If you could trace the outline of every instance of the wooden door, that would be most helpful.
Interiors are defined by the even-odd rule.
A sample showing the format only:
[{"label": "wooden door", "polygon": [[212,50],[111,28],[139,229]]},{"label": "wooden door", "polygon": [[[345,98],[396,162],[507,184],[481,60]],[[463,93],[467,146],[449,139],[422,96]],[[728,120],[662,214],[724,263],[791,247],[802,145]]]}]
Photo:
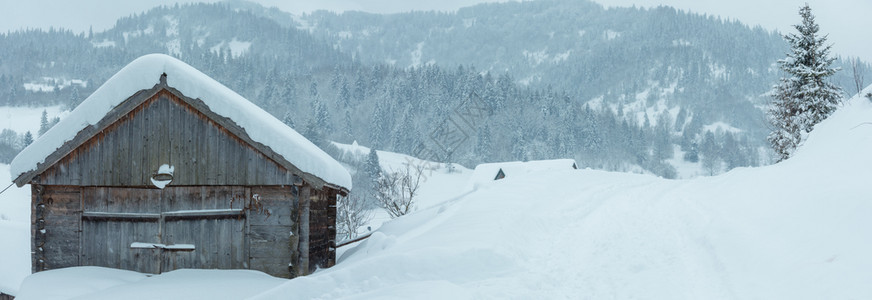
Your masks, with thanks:
[{"label": "wooden door", "polygon": [[80,265],[99,266],[130,270],[146,273],[160,273],[159,261],[161,250],[153,247],[144,247],[140,245],[161,243],[160,230],[160,190],[150,189],[120,189],[88,187],[83,189],[82,241]]},{"label": "wooden door", "polygon": [[247,255],[244,249],[246,220],[244,212],[245,189],[240,187],[167,187],[164,192],[163,232],[162,240],[167,246],[161,258],[161,272],[184,268],[213,269],[238,269],[247,268]]},{"label": "wooden door", "polygon": [[182,268],[215,269],[240,269],[248,267],[246,246],[245,188],[239,187],[168,187],[164,189],[86,188],[83,194],[84,201],[83,224],[83,265],[103,266],[156,274]]}]

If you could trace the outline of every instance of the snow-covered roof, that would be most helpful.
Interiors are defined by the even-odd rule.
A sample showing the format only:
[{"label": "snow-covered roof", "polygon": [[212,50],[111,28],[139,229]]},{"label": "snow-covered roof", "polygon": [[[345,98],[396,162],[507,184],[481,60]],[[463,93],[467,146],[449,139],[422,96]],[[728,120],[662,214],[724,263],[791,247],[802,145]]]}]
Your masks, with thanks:
[{"label": "snow-covered roof", "polygon": [[498,175],[501,170],[506,178],[514,175],[531,173],[536,172],[560,170],[568,170],[578,168],[574,159],[556,159],[554,160],[540,160],[524,162],[520,161],[493,163],[478,164],[475,168],[472,176],[470,179],[470,183],[475,186],[496,180]]},{"label": "snow-covered roof", "polygon": [[150,54],[138,58],[120,70],[56,125],[19,153],[11,163],[10,174],[13,179],[34,170],[65,143],[71,140],[82,130],[91,125],[95,125],[115,107],[139,91],[152,88],[158,81],[162,74],[167,74],[167,85],[174,88],[187,97],[203,101],[210,110],[231,120],[244,129],[251,139],[268,147],[303,172],[316,176],[327,183],[348,189],[352,187],[351,177],[347,170],[336,161],[304,137],[265,111],[225,86],[180,60],[164,54]]}]

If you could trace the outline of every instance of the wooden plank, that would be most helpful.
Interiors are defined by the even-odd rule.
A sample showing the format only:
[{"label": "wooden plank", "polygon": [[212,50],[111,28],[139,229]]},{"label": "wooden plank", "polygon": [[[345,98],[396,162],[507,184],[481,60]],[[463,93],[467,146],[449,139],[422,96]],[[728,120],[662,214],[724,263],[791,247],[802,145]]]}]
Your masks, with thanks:
[{"label": "wooden plank", "polygon": [[110,141],[114,140],[117,146],[111,155],[113,156],[114,166],[113,170],[111,170],[112,174],[112,185],[115,186],[121,185],[124,177],[128,176],[127,171],[129,168],[128,158],[126,154],[130,146],[128,142],[127,133],[128,126],[125,125],[128,116],[124,116],[118,121],[120,124],[115,125],[116,129],[112,131],[110,131],[111,137]]},{"label": "wooden plank", "polygon": [[302,192],[300,197],[299,222],[299,262],[297,265],[297,271],[300,276],[309,274],[310,238],[310,228],[309,230],[310,222],[310,196],[311,188],[307,185],[303,185]]},{"label": "wooden plank", "polygon": [[161,213],[167,219],[182,219],[205,218],[244,218],[245,214],[243,209],[207,209],[203,210],[195,210],[173,211]]},{"label": "wooden plank", "polygon": [[[251,219],[250,209],[245,209],[246,214],[245,231],[243,245],[243,250],[244,252],[242,261],[244,266],[251,267],[250,260],[250,255],[251,239],[250,234],[251,223]],[[251,187],[247,186],[243,188],[244,194],[243,202],[246,207],[250,207],[251,195],[252,197]]]},{"label": "wooden plank", "polygon": [[255,225],[251,225],[249,230],[251,230],[249,235],[252,243],[256,242],[261,243],[287,243],[288,239],[289,239],[291,230],[290,226],[275,226]]},{"label": "wooden plank", "polygon": [[148,128],[149,117],[147,113],[149,103],[148,101],[136,111],[134,119],[134,126],[137,132],[137,148],[132,159],[138,162],[137,169],[133,171],[136,173],[134,182],[138,182],[142,184],[142,186],[153,186],[150,180],[151,176],[149,168],[148,154],[146,152],[150,152],[149,137],[150,139]]},{"label": "wooden plank", "polygon": [[245,242],[244,235],[243,235],[246,222],[242,222],[228,223],[227,231],[229,242],[228,256],[229,266],[240,266],[243,268],[247,267],[247,263],[244,263],[243,249]]},{"label": "wooden plank", "polygon": [[111,220],[115,221],[144,222],[157,222],[160,218],[162,214],[150,213],[133,213],[111,212],[86,212],[81,215],[84,220],[95,221]]},{"label": "wooden plank", "polygon": [[46,268],[50,269],[54,269],[74,266],[78,265],[78,248],[79,244],[77,227],[59,226],[46,226],[43,230],[45,234],[46,243],[42,246],[45,259]]},{"label": "wooden plank", "polygon": [[131,114],[127,126],[130,127],[128,131],[129,147],[127,150],[127,157],[129,167],[125,172],[129,178],[129,182],[124,182],[129,185],[134,186],[144,186],[143,175],[141,171],[141,161],[138,160],[139,155],[135,154],[143,151],[141,142],[140,129],[141,127],[137,125],[141,119],[140,117],[139,110],[134,110]]},{"label": "wooden plank", "polygon": [[253,187],[253,193],[257,194],[262,209],[252,212],[250,218],[250,222],[254,225],[282,225],[289,226],[293,223],[292,218],[293,213],[292,209],[293,203],[293,196],[289,187],[281,187],[277,186],[263,187]]},{"label": "wooden plank", "polygon": [[206,158],[202,155],[205,151],[205,142],[206,138],[203,131],[205,127],[202,121],[196,120],[191,127],[194,128],[195,133],[195,141],[194,146],[195,150],[191,153],[196,153],[197,155],[191,157],[193,160],[193,173],[191,176],[191,182],[198,183],[202,182],[205,178],[200,170],[204,167],[207,162],[204,159]]},{"label": "wooden plank", "polygon": [[169,114],[169,108],[170,104],[168,99],[164,96],[160,96],[157,101],[158,109],[156,112],[159,121],[151,125],[157,127],[156,136],[158,143],[156,147],[150,150],[158,153],[157,157],[158,161],[155,165],[155,171],[160,165],[169,164],[169,123],[171,122]]},{"label": "wooden plank", "polygon": [[183,106],[176,105],[175,115],[176,123],[175,129],[177,133],[176,135],[177,141],[174,141],[173,158],[174,165],[177,165],[174,176],[174,181],[183,182],[189,180],[192,168],[190,159],[191,155],[183,155],[187,153],[192,153],[190,147],[192,137],[195,133],[190,130],[189,114]]}]

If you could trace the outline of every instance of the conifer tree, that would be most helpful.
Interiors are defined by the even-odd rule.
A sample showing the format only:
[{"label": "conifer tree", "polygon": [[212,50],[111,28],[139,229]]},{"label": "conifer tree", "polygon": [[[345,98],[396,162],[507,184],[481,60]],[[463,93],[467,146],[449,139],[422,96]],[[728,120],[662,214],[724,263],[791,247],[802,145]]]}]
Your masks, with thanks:
[{"label": "conifer tree", "polygon": [[381,175],[382,171],[380,164],[378,155],[375,149],[371,148],[367,156],[364,167],[364,170],[369,176],[372,180],[375,180]]},{"label": "conifer tree", "polygon": [[29,146],[34,140],[32,133],[29,131],[28,131],[24,134],[23,139],[23,147]]},{"label": "conifer tree", "polygon": [[815,125],[830,115],[836,108],[840,99],[841,89],[827,80],[839,70],[830,67],[835,59],[829,56],[831,45],[826,44],[827,37],[818,35],[819,27],[815,22],[810,7],[806,4],[799,11],[803,23],[793,26],[798,32],[783,36],[791,46],[791,50],[784,59],[777,61],[785,75],[770,93],[772,100],[768,114],[769,121],[773,129],[768,138],[780,161],[789,157],[802,140],[803,134],[811,131]]},{"label": "conifer tree", "polygon": [[43,110],[40,121],[40,127],[38,131],[38,135],[41,136],[49,129],[49,122],[47,116],[47,111]]}]

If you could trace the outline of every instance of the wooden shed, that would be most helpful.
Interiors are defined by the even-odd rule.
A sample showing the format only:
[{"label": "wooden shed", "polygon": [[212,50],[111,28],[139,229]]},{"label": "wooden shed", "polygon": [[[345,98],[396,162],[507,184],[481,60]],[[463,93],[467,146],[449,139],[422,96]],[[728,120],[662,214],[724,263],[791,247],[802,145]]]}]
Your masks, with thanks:
[{"label": "wooden shed", "polygon": [[335,261],[334,243],[337,195],[346,194],[351,187],[350,175],[341,165],[296,132],[242,97],[202,73],[172,57],[154,54],[136,59],[112,77],[69,115],[19,154],[11,164],[12,177],[19,187],[30,183],[32,192],[32,272],[74,266],[101,266],[156,274],[182,268],[217,269],[252,269],[287,278],[308,274],[318,268],[331,267]]}]

